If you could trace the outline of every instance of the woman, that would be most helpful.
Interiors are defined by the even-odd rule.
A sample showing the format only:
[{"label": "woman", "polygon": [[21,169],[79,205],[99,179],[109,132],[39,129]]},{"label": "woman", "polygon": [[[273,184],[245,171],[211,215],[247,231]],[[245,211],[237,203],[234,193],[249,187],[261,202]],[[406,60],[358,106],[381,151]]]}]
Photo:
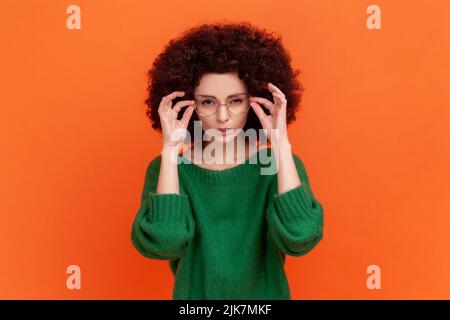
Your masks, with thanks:
[{"label": "woman", "polygon": [[[147,114],[152,121],[152,127],[163,132],[163,145],[161,154],[153,159],[148,166],[139,210],[133,224],[131,238],[136,249],[145,257],[168,260],[175,279],[172,299],[292,299],[284,269],[285,255],[300,256],[312,250],[322,238],[323,222],[323,207],[313,195],[305,168],[299,157],[292,153],[286,125],[295,119],[295,112],[301,99],[302,86],[295,77],[300,72],[292,70],[289,57],[279,37],[246,23],[224,24],[205,24],[190,29],[179,38],[171,41],[155,61],[149,73],[150,78]],[[195,134],[199,123],[205,135],[197,136],[186,151],[195,156],[179,155],[180,145]],[[263,154],[268,154],[277,168],[267,175],[267,163],[262,162]],[[242,132],[261,130],[265,133],[242,142]],[[269,145],[254,152],[266,136],[270,141]]]}]

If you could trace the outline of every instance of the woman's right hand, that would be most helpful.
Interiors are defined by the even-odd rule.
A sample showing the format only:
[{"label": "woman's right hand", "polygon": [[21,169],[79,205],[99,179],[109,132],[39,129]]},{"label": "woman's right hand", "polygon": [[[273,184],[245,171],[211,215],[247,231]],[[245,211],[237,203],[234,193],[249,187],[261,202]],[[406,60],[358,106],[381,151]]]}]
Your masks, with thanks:
[{"label": "woman's right hand", "polygon": [[[161,101],[158,109],[163,135],[163,148],[178,148],[186,137],[187,128],[188,124],[194,110],[194,100],[182,100],[178,102],[172,108],[172,101],[177,97],[184,96],[185,92],[183,91],[175,91],[163,97]],[[184,113],[182,119],[178,120],[177,118],[181,108],[188,106]]]}]

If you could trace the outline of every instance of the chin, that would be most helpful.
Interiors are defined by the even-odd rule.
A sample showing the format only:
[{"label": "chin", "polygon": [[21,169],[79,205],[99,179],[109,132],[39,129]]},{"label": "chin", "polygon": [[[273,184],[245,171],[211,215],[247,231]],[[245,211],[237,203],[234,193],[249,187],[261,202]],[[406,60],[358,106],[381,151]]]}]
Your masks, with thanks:
[{"label": "chin", "polygon": [[[214,135],[211,137],[207,137],[211,139],[215,139],[218,141],[216,142],[221,142],[226,143],[231,141],[236,138],[237,135],[236,132],[231,133],[233,134],[221,135]],[[215,138],[212,138],[213,137]]]},{"label": "chin", "polygon": [[225,137],[223,136],[218,138],[218,141],[221,141],[225,143],[226,142],[230,142],[235,139],[235,135],[234,134],[232,135],[228,135]]}]

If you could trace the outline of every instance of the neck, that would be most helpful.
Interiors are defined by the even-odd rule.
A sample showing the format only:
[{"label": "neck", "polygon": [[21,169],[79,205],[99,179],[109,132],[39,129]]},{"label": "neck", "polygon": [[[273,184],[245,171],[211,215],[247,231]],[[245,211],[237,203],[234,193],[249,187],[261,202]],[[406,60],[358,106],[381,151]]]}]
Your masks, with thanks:
[{"label": "neck", "polygon": [[216,163],[236,164],[242,161],[248,157],[249,149],[249,144],[248,140],[240,141],[236,137],[231,140],[226,142],[218,141],[216,142],[214,138],[213,141],[204,141],[202,144],[202,150],[207,152],[202,153],[211,156]]},{"label": "neck", "polygon": [[[195,163],[211,162],[219,164],[236,164],[244,161],[249,158],[250,154],[254,153],[257,149],[257,142],[246,139],[242,143],[236,138],[233,140],[225,143],[220,141],[216,142],[212,141],[197,141],[188,152],[190,158],[194,158]],[[237,146],[239,142],[241,145]]]}]

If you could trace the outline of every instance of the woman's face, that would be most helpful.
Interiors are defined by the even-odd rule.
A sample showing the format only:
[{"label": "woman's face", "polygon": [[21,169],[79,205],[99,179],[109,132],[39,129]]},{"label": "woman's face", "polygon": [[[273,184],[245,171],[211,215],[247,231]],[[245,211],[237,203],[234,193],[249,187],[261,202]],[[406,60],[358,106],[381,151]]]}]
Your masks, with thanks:
[{"label": "woman's face", "polygon": [[[236,73],[225,73],[221,74],[215,73],[207,73],[202,76],[199,83],[194,92],[195,98],[203,104],[205,108],[211,105],[214,100],[224,105],[218,107],[217,112],[208,116],[198,114],[199,119],[202,123],[202,128],[206,133],[206,130],[215,128],[217,129],[221,128],[242,129],[246,123],[249,110],[243,106],[248,106],[248,99],[241,93],[248,93],[244,82],[240,80]],[[221,134],[217,134],[217,138],[222,142],[228,142],[235,138],[237,134],[236,130],[227,130]],[[236,114],[229,112],[224,104],[228,102],[235,104],[243,104],[242,113]],[[240,96],[235,94],[241,94]]]}]

